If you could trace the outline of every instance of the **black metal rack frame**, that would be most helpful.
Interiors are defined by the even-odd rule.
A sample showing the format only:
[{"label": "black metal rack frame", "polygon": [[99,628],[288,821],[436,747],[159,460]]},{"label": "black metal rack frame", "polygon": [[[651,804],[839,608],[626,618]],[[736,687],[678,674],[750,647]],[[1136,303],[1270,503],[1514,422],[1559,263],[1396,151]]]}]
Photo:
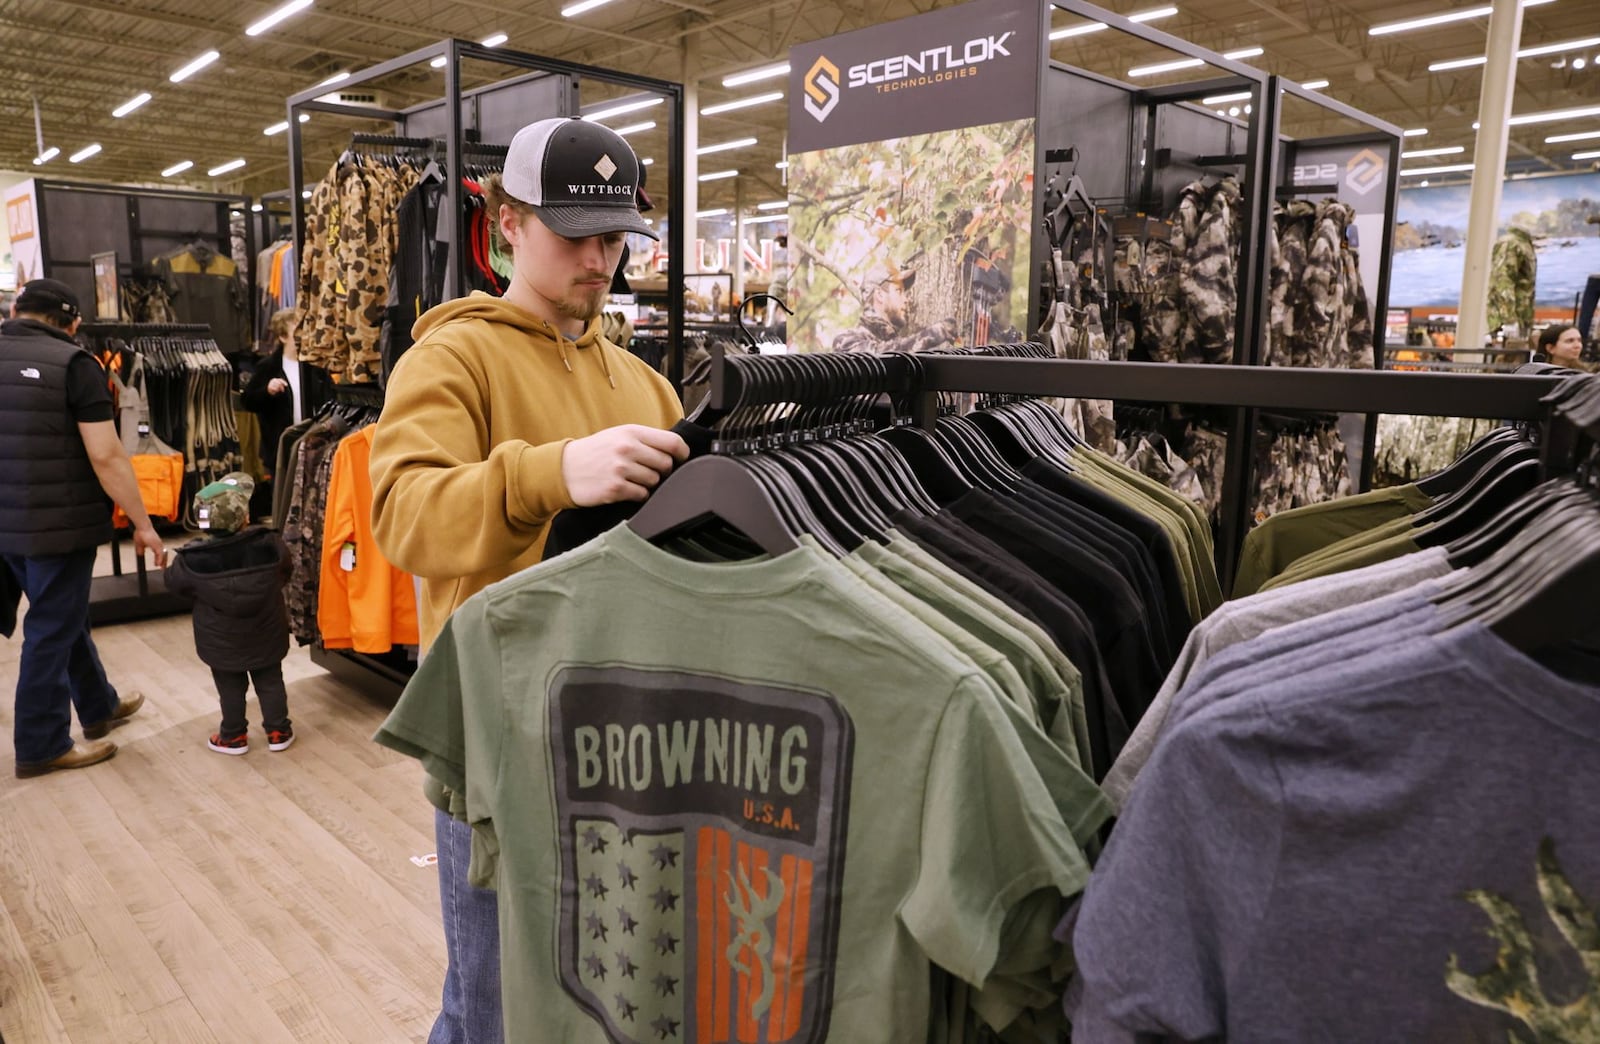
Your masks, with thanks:
[{"label": "black metal rack frame", "polygon": [[[91,260],[64,260],[51,256],[48,209],[45,204],[46,193],[76,193],[125,197],[129,199],[158,199],[215,204],[219,209],[215,246],[224,257],[232,257],[231,211],[237,209],[245,212],[247,259],[236,260],[253,286],[256,247],[253,223],[248,220],[251,198],[247,196],[164,188],[35,179],[35,199],[42,274],[59,278],[58,268],[91,268]],[[140,221],[137,207],[129,206],[126,211],[130,256],[117,256],[118,277],[131,276],[138,266],[154,259],[146,256],[142,248],[146,238],[186,239],[205,232],[198,228],[166,229],[145,227]]]},{"label": "black metal rack frame", "polygon": [[462,99],[478,92],[461,91],[461,61],[468,59],[525,69],[535,73],[579,77],[664,96],[669,103],[668,312],[673,346],[669,363],[669,380],[681,387],[682,373],[681,353],[685,256],[683,171],[685,160],[684,87],[678,83],[500,48],[489,48],[452,37],[353,73],[336,87],[318,86],[291,96],[287,101],[290,195],[296,243],[304,242],[304,153],[299,115],[304,112],[317,112],[366,120],[389,119],[402,127],[409,112],[319,100],[332,91],[346,91],[436,59],[444,59],[445,168],[449,173],[446,189],[447,206],[454,217],[450,230],[456,263],[446,274],[446,297],[460,296],[469,259],[455,245],[465,241],[460,177],[464,153],[477,145],[466,140],[462,116]]}]

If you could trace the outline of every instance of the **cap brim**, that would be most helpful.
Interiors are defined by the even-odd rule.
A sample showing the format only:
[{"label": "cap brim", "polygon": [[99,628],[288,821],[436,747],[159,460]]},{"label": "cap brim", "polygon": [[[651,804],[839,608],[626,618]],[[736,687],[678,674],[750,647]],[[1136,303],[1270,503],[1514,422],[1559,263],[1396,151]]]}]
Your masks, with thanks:
[{"label": "cap brim", "polygon": [[533,206],[535,213],[546,226],[558,234],[570,238],[577,238],[621,232],[637,233],[659,241],[659,236],[634,207],[574,206]]}]

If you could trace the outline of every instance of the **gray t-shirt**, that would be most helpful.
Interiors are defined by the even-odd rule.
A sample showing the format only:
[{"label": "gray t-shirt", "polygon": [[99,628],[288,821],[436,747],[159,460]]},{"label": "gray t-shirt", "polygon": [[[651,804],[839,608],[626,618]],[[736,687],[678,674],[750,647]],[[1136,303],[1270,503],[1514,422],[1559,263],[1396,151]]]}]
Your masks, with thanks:
[{"label": "gray t-shirt", "polygon": [[1067,1002],[1077,1042],[1135,1041],[1138,1033],[1247,1042],[1572,1042],[1597,1040],[1600,957],[1600,830],[1595,829],[1594,796],[1600,793],[1600,689],[1568,682],[1475,624],[1396,643],[1361,660],[1250,689],[1190,715],[1165,738],[1131,799],[1085,894],[1073,938],[1080,974]]},{"label": "gray t-shirt", "polygon": [[1176,695],[1195,671],[1220,652],[1277,628],[1400,591],[1451,572],[1444,548],[1436,548],[1356,571],[1324,577],[1288,587],[1264,592],[1225,604],[1192,631],[1171,671],[1102,783],[1102,791],[1120,808],[1159,738]]}]

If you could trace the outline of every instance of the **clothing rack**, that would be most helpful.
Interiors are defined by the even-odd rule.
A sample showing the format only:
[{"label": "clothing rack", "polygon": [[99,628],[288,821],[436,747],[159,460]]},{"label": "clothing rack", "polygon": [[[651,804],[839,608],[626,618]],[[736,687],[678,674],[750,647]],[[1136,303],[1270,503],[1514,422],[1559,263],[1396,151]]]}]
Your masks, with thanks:
[{"label": "clothing rack", "polygon": [[[1324,370],[1236,366],[1197,366],[1016,357],[1025,346],[1001,345],[964,353],[858,357],[851,378],[841,381],[811,374],[800,380],[808,356],[713,356],[710,405],[714,409],[782,403],[813,405],[851,396],[882,394],[910,399],[915,422],[928,428],[938,414],[938,395],[943,392],[1152,401],[1227,407],[1250,415],[1250,429],[1234,429],[1228,442],[1250,444],[1257,410],[1329,413],[1387,413],[1547,422],[1550,410],[1542,400],[1562,382],[1559,376]],[[1245,531],[1241,524],[1250,499],[1248,485],[1225,484],[1217,549],[1219,577],[1234,577]]]}]

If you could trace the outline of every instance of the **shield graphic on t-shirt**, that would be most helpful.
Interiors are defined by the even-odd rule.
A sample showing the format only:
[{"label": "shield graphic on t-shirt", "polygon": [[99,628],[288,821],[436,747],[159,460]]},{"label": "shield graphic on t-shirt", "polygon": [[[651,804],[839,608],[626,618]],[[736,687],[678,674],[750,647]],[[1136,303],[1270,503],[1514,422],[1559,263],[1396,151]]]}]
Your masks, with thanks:
[{"label": "shield graphic on t-shirt", "polygon": [[549,702],[563,873],[559,930],[563,986],[619,1042],[672,1041],[810,1044],[826,1038],[836,954],[852,738],[851,722],[829,696],[671,673],[586,668],[564,671],[553,684]]}]

